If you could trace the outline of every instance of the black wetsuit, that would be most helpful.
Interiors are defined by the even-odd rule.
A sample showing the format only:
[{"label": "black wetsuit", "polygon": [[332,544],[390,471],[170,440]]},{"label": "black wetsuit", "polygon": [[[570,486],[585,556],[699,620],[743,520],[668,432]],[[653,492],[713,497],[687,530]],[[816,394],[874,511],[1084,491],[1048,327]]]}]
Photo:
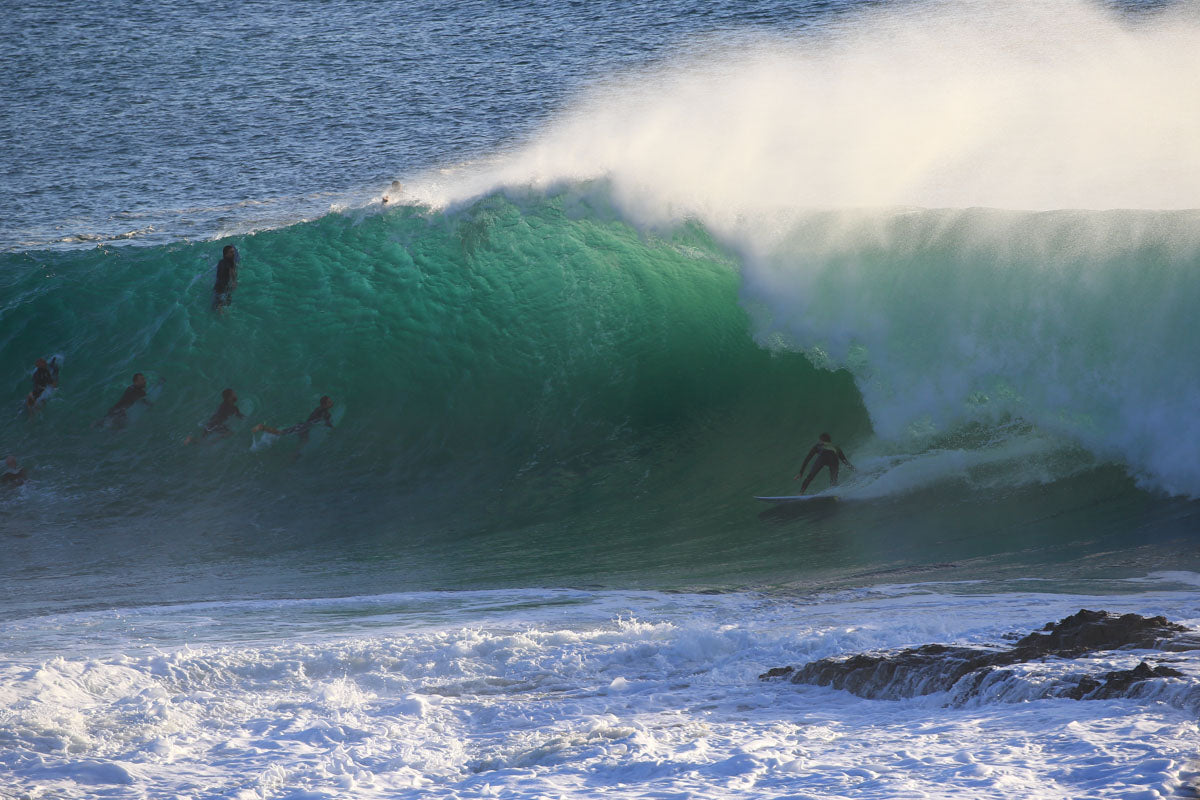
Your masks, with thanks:
[{"label": "black wetsuit", "polygon": [[217,263],[216,278],[213,289],[213,309],[231,304],[232,290],[236,286],[237,278],[238,262],[237,258],[224,257]]},{"label": "black wetsuit", "polygon": [[37,367],[33,375],[33,389],[31,393],[33,399],[35,400],[40,397],[43,392],[55,382],[55,376],[51,368],[47,367]]},{"label": "black wetsuit", "polygon": [[830,471],[831,485],[836,486],[838,482],[839,470],[839,461],[845,461],[849,464],[841,449],[827,442],[820,441],[810,450],[801,468],[801,473],[811,458],[815,458],[814,464],[801,486],[802,493],[822,468],[827,467]]},{"label": "black wetsuit", "polygon": [[214,433],[225,435],[232,434],[231,430],[225,423],[231,415],[242,419],[243,415],[235,404],[224,400],[216,412],[205,425],[204,436]]},{"label": "black wetsuit", "polygon": [[26,474],[24,468],[13,471],[6,471],[0,474],[0,483],[16,486],[20,486],[25,482]]},{"label": "black wetsuit", "polygon": [[286,435],[298,432],[301,442],[307,441],[310,429],[319,423],[323,421],[326,426],[333,428],[330,411],[322,406],[318,406],[309,416],[304,422],[300,422],[281,431],[279,435]]}]

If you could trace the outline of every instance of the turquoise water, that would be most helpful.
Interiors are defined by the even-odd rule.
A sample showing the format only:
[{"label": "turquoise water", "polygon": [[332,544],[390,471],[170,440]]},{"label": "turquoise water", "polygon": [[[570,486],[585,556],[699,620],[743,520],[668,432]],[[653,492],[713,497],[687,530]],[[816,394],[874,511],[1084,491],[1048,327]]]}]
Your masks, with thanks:
[{"label": "turquoise water", "polygon": [[[803,352],[779,343],[753,321],[762,305],[748,300],[743,263],[696,222],[657,232],[638,230],[594,202],[594,191],[488,197],[451,212],[405,206],[329,215],[317,221],[211,243],[4,255],[5,295],[22,299],[6,312],[5,356],[14,414],[5,440],[36,479],[5,497],[11,586],[52,593],[65,558],[78,584],[71,605],[121,601],[124,591],[170,599],[344,590],[346,580],[379,589],[535,585],[719,588],[835,585],[901,577],[1053,576],[1059,580],[1120,574],[1134,564],[1193,566],[1193,505],[1135,485],[1132,464],[1100,457],[1055,427],[1057,409],[969,391],[936,433],[918,424],[886,439],[876,432],[895,408],[862,345],[849,368],[833,369],[831,350]],[[934,281],[947,285],[959,251],[956,229],[934,214],[898,225],[943,231],[915,245],[861,259],[878,271],[908,270],[883,300],[900,333],[914,303],[902,287]],[[816,432],[833,430],[861,468],[838,503],[770,509],[750,496],[795,491],[791,478]],[[260,420],[279,427],[304,418],[323,393],[338,403],[338,425],[301,449],[293,438],[256,450],[249,427]],[[64,353],[60,390],[35,421],[16,413],[28,378],[17,353]],[[155,404],[123,430],[92,429],[137,370],[165,383]],[[241,280],[228,314],[214,315],[208,308],[213,257],[228,240],[241,248]],[[236,388],[246,417],[227,440],[184,447],[218,405],[225,386]],[[1022,313],[997,304],[996,272],[1032,268],[1012,258],[973,273],[993,314]],[[942,345],[923,321],[898,351]],[[1141,243],[1123,256],[1155,267],[1159,248]],[[1027,232],[1046,221],[1036,215],[1001,226]],[[1051,238],[1082,225],[1071,216],[1051,226]],[[1123,318],[1133,295],[1124,291],[1113,307]],[[131,589],[113,585],[129,572],[139,575]],[[1006,324],[992,317],[979,322],[984,331]],[[1080,308],[1083,321],[1103,310]]]}]

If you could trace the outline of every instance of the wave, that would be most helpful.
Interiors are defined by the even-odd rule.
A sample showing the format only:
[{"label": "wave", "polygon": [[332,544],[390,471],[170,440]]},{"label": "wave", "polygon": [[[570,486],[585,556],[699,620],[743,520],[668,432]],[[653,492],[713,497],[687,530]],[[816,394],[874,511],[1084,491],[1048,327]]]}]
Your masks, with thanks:
[{"label": "wave", "polygon": [[[159,527],[167,520],[188,530],[260,530],[274,548],[341,537],[382,537],[388,541],[462,541],[485,531],[527,531],[543,526],[594,525],[627,545],[649,530],[703,532],[695,546],[745,524],[749,495],[793,490],[790,478],[815,434],[831,430],[861,468],[845,496],[863,501],[937,495],[937,506],[974,494],[1059,484],[1075,499],[1121,489],[1119,474],[1095,480],[1110,461],[1159,491],[1198,491],[1187,402],[1198,378],[1188,325],[1200,289],[1188,268],[1200,251],[1197,216],[1190,212],[809,214],[765,258],[736,253],[696,221],[653,232],[622,220],[601,183],[552,192],[501,192],[449,211],[410,206],[350,212],[237,239],[243,258],[241,282],[228,315],[212,315],[207,301],[220,242],[3,255],[4,368],[14,415],[5,428],[5,447],[23,457],[35,480],[2,501],[38,526]],[[284,426],[303,419],[325,393],[341,412],[335,430],[302,450],[288,438],[265,450],[253,448],[250,423]],[[137,370],[164,384],[156,404],[123,431],[91,429]],[[17,415],[33,357],[50,351],[67,354],[60,390],[33,422]],[[228,441],[187,448],[181,444],[214,411],[226,386],[236,389],[248,418]],[[1098,487],[1079,494],[1076,477]]]},{"label": "wave", "polygon": [[[15,417],[6,427],[6,446],[30,462],[40,485],[53,485],[64,499],[52,504],[67,516],[144,515],[146,502],[219,518],[257,519],[270,504],[305,513],[423,528],[433,518],[489,526],[537,516],[547,507],[603,505],[665,488],[694,492],[695,482],[680,486],[671,472],[699,459],[713,469],[736,453],[775,451],[773,458],[791,460],[771,444],[837,409],[844,437],[864,436],[868,427],[850,377],[819,372],[800,354],[772,353],[755,344],[737,299],[738,268],[702,228],[688,225],[665,237],[651,237],[588,206],[579,192],[514,200],[496,194],[454,214],[403,206],[383,213],[354,212],[241,238],[242,276],[230,314],[217,317],[207,308],[217,243],[4,256],[5,369]],[[304,418],[324,393],[346,410],[336,429],[290,465],[291,443],[251,453],[245,426],[261,420],[278,427]],[[136,370],[166,383],[155,406],[124,431],[94,431],[90,426],[115,401]],[[58,395],[33,423],[15,416],[29,377],[24,365],[43,351],[68,354]],[[225,386],[236,389],[249,419],[236,439],[194,449],[180,445],[215,410]],[[748,471],[737,491],[744,497],[756,476]]]},{"label": "wave", "polygon": [[[508,556],[537,541],[566,561],[584,555],[597,573],[620,546],[658,564],[687,531],[691,557],[735,560],[749,495],[786,493],[805,449],[828,429],[861,468],[847,500],[913,499],[914,534],[964,524],[963,498],[1033,491],[1012,504],[1053,519],[1064,507],[1093,509],[1065,527],[1064,540],[1111,511],[1099,498],[1118,497],[1128,515],[1140,512],[1129,477],[1151,492],[1200,497],[1199,432],[1190,404],[1200,386],[1191,316],[1200,299],[1200,212],[1194,211],[1200,123],[1186,103],[1143,114],[1160,91],[1190,90],[1196,26],[1172,12],[1125,22],[1089,6],[1063,5],[1051,17],[1030,3],[857,17],[853,25],[796,42],[756,40],[673,62],[599,88],[521,151],[408,182],[392,203],[339,211],[308,222],[216,240],[0,253],[0,362],[13,406],[2,444],[29,465],[33,481],[0,501],[29,530],[179,527],[199,549],[243,547],[248,526],[270,551],[326,540],[462,543],[485,533],[546,531],[507,540]],[[249,423],[283,426],[304,419],[324,393],[339,404],[338,428],[303,449],[290,440],[252,450]],[[164,384],[157,404],[123,432],[91,429],[137,370]],[[35,422],[16,416],[35,357],[66,353],[61,390]],[[181,445],[216,408],[222,388],[234,387],[249,418],[231,440],[192,449]],[[228,316],[208,311],[213,262],[226,242],[242,249],[242,279]],[[771,564],[787,543],[767,536],[758,563]],[[872,511],[845,529],[894,525]],[[1023,509],[1013,523],[1031,536],[1041,530]],[[1051,504],[1035,492],[1050,485],[1062,496]],[[887,73],[922,85],[909,95]]]}]

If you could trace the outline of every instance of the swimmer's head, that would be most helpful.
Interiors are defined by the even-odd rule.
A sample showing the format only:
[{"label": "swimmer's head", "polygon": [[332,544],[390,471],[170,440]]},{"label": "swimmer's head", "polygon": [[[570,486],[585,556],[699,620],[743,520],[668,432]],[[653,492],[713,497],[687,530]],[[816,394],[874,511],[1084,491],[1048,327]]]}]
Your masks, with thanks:
[{"label": "swimmer's head", "polygon": [[821,433],[819,437],[820,440],[827,443],[831,442],[831,435],[828,433]]},{"label": "swimmer's head", "polygon": [[320,397],[320,406],[323,408],[331,408],[334,404],[332,398],[327,395]]},{"label": "swimmer's head", "polygon": [[16,456],[8,455],[5,460],[6,466],[10,468],[17,468],[17,459],[14,457]]},{"label": "swimmer's head", "polygon": [[35,366],[39,368],[45,368],[48,366],[46,360],[43,358],[38,358],[35,363]]},{"label": "swimmer's head", "polygon": [[232,245],[226,245],[223,249],[222,253],[224,258],[231,258],[236,261],[240,258],[237,248]]},{"label": "swimmer's head", "polygon": [[237,398],[235,393],[232,388],[227,388],[222,391],[222,396],[223,400],[230,402],[235,402]]},{"label": "swimmer's head", "polygon": [[139,372],[134,374],[132,378],[132,383],[137,386],[143,386],[146,382],[145,375]]}]

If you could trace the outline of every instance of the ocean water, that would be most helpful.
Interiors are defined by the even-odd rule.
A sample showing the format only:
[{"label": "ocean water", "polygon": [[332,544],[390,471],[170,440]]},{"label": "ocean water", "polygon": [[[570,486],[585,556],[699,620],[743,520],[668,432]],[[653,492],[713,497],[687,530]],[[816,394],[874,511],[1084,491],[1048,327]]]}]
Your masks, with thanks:
[{"label": "ocean water", "polygon": [[[995,645],[1088,607],[1158,616],[1200,627],[1200,338],[1200,10],[1195,3],[855,2],[317,4],[56,2],[10,8],[1,34],[0,385],[9,405],[0,443],[29,473],[24,486],[0,488],[0,798],[671,797],[1172,797],[1200,791],[1200,659],[1125,651],[1026,665],[966,704],[942,693],[898,702],[757,679],[770,667],[933,642]],[[829,500],[773,507],[752,497],[791,493],[805,452],[827,430],[855,464]],[[1182,671],[1116,700],[1075,701],[1046,695],[1055,677],[1130,668],[1147,658]],[[119,429],[95,426],[138,371],[148,376],[154,402]],[[241,251],[240,283],[225,314],[209,309],[214,266],[227,243]],[[33,418],[22,410],[35,358],[61,356],[60,387]],[[302,421],[325,394],[335,399],[334,424],[305,442],[250,431]],[[229,386],[240,398],[232,435],[189,446]]]}]

